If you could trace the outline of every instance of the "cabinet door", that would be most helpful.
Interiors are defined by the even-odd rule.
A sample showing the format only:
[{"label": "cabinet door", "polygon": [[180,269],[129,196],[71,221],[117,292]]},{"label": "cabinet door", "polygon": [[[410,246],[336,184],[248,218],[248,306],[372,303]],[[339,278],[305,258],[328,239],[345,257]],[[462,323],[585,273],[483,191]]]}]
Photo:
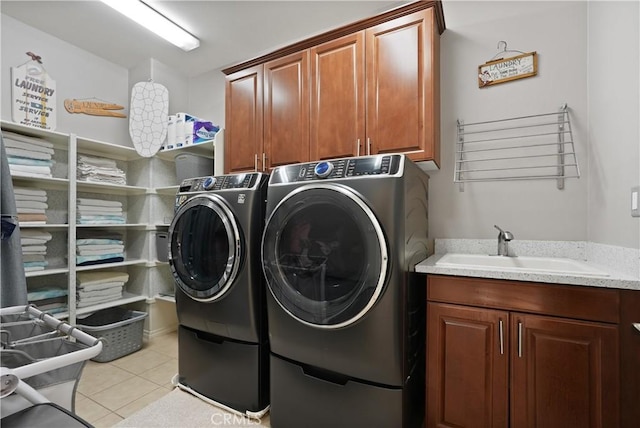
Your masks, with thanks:
[{"label": "cabinet door", "polygon": [[439,38],[433,7],[366,29],[367,119],[366,129],[368,151],[372,154],[396,152],[405,152],[413,161],[433,160],[439,165]]},{"label": "cabinet door", "polygon": [[616,327],[611,325],[558,318],[513,313],[511,329],[512,400],[512,427],[579,428],[594,427],[617,427],[619,419],[618,331]]},{"label": "cabinet door", "polygon": [[258,167],[257,163],[263,152],[263,66],[259,65],[228,75],[226,79],[225,162],[225,173],[231,173],[249,171],[255,171]]},{"label": "cabinet door", "polygon": [[311,68],[310,149],[311,160],[317,160],[364,155],[365,127],[364,32],[361,31],[310,49]]},{"label": "cabinet door", "polygon": [[264,145],[265,153],[263,169],[269,170],[278,166],[309,161],[309,80],[308,51],[301,51],[264,64],[265,76],[265,97],[264,116],[265,122]]},{"label": "cabinet door", "polygon": [[427,341],[427,427],[506,427],[508,419],[508,346],[506,342],[508,335],[508,312],[428,302]]}]

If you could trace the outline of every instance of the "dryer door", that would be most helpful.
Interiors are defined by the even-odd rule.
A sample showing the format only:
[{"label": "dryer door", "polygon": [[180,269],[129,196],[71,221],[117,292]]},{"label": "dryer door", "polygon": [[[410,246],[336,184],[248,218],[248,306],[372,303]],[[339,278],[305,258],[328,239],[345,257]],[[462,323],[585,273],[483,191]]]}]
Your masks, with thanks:
[{"label": "dryer door", "polygon": [[262,245],[263,267],[269,288],[274,298],[285,311],[300,322],[316,327],[328,329],[344,327],[361,319],[376,302],[382,291],[386,279],[388,258],[386,241],[381,227],[374,214],[364,201],[349,188],[338,184],[315,184],[301,187],[292,192],[279,203],[266,223]]},{"label": "dryer door", "polygon": [[180,207],[176,213],[169,229],[169,264],[177,285],[189,296],[195,300],[207,302],[215,300],[223,296],[235,279],[241,263],[241,241],[240,230],[232,213],[224,200],[215,194],[207,194],[193,197]]}]

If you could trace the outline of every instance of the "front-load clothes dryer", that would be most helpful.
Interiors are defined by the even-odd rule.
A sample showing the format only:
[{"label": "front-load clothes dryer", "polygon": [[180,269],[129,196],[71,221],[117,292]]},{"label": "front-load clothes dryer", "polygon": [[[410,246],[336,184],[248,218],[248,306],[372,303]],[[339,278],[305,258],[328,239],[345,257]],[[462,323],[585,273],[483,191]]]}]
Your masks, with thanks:
[{"label": "front-load clothes dryer", "polygon": [[416,281],[414,265],[429,255],[427,232],[427,200],[428,176],[404,155],[393,154],[335,160],[277,167],[271,175],[268,189],[267,216],[262,245],[262,261],[268,287],[267,301],[271,355],[271,424],[278,427],[351,427],[355,426],[390,427],[419,427],[423,421],[424,405],[425,285]]},{"label": "front-load clothes dryer", "polygon": [[179,383],[212,400],[239,411],[260,412],[269,405],[268,341],[264,278],[260,265],[260,243],[263,229],[268,176],[260,173],[248,173],[187,179],[183,181],[176,196],[176,211],[169,229],[168,262],[176,284],[176,306],[179,324]]}]

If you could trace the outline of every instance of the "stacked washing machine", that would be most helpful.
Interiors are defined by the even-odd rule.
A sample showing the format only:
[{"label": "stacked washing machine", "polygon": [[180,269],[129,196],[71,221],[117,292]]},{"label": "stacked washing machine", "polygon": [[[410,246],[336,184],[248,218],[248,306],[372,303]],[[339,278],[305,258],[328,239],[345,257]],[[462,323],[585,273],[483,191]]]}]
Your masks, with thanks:
[{"label": "stacked washing machine", "polygon": [[269,349],[265,303],[265,286],[260,260],[260,244],[263,227],[268,175],[256,173],[185,179],[182,183],[176,197],[176,212],[169,229],[169,264],[176,282],[176,305],[179,323],[179,384],[209,399],[242,413],[261,413],[269,406]]},{"label": "stacked washing machine", "polygon": [[417,282],[413,269],[416,263],[428,256],[427,229],[427,198],[428,176],[405,156],[396,154],[352,158],[279,167],[274,170],[269,180],[265,227],[262,242],[262,263],[268,287],[267,300],[270,346],[271,424],[275,427],[420,427],[424,415],[425,285]]}]

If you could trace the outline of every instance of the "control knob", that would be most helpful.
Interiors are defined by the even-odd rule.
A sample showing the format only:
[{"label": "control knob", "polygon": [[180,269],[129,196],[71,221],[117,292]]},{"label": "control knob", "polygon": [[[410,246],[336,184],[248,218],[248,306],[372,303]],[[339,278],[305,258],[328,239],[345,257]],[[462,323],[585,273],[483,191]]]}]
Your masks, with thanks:
[{"label": "control knob", "polygon": [[330,162],[321,162],[316,165],[314,169],[314,173],[317,177],[321,178],[325,178],[329,176],[333,170],[334,169],[334,165]]},{"label": "control knob", "polygon": [[203,189],[206,190],[211,190],[214,186],[216,182],[216,178],[211,176],[209,176],[204,179],[202,183],[203,185]]}]

